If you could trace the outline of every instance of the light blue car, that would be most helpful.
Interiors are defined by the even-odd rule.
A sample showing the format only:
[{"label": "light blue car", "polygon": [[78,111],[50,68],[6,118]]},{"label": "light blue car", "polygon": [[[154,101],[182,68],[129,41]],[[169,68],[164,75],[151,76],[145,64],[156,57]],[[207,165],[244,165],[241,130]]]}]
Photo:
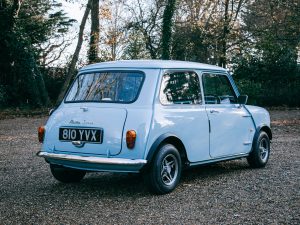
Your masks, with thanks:
[{"label": "light blue car", "polygon": [[53,111],[46,125],[39,128],[39,140],[43,143],[41,151],[36,154],[45,158],[50,165],[51,171],[54,177],[61,182],[77,182],[84,178],[87,171],[98,171],[142,173],[147,184],[153,192],[160,194],[168,193],[175,189],[180,179],[182,170],[188,167],[246,157],[251,167],[264,167],[268,160],[270,152],[270,141],[272,137],[269,113],[264,109],[259,107],[246,105],[247,95],[240,95],[232,78],[225,69],[215,66],[191,62],[152,60],[135,60],[100,63],[87,66],[81,69],[77,77],[69,89],[63,101],[57,109]]}]

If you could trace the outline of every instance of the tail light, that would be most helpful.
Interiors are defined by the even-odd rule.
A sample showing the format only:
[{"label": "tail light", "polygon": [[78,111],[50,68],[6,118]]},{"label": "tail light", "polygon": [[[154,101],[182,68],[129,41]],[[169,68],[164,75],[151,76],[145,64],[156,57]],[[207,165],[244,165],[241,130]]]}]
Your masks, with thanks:
[{"label": "tail light", "polygon": [[43,143],[44,139],[45,131],[45,127],[44,126],[40,126],[38,129],[38,138],[40,143]]},{"label": "tail light", "polygon": [[133,130],[128,130],[126,134],[126,140],[127,148],[129,149],[133,149],[135,145],[136,137],[136,132]]}]

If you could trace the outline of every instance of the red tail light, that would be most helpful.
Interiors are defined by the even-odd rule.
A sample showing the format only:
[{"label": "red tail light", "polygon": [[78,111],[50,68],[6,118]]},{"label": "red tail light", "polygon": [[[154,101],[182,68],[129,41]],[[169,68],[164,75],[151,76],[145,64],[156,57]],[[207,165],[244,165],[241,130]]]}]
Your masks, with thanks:
[{"label": "red tail light", "polygon": [[45,131],[45,127],[44,126],[40,126],[38,129],[38,138],[40,143],[43,143],[44,139]]},{"label": "red tail light", "polygon": [[126,140],[127,148],[132,149],[134,148],[136,139],[136,132],[133,130],[129,130],[128,132],[127,130],[126,136]]}]

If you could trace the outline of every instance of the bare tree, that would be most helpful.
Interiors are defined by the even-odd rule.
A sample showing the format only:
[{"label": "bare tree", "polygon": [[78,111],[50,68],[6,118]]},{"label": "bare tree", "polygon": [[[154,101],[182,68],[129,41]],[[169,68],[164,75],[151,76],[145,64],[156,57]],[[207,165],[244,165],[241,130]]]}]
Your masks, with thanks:
[{"label": "bare tree", "polygon": [[71,40],[69,39],[66,40],[64,37],[60,40],[54,39],[53,40],[51,39],[47,40],[47,43],[43,43],[43,45],[39,45],[40,53],[39,59],[41,66],[45,68],[50,66],[54,63],[58,62],[62,57],[65,51],[71,44]]},{"label": "bare tree", "polygon": [[224,12],[223,17],[223,29],[222,33],[220,37],[220,49],[219,66],[220,66],[225,68],[227,64],[227,55],[226,57],[227,52],[228,46],[227,47],[229,35],[233,29],[233,25],[234,26],[240,12],[243,2],[246,2],[246,0],[224,0],[223,11]]},{"label": "bare tree", "polygon": [[82,46],[83,40],[83,34],[87,19],[90,12],[92,0],[88,0],[88,1],[83,17],[81,22],[79,31],[77,44],[76,48],[72,57],[71,63],[69,65],[66,77],[66,79],[62,87],[58,98],[56,103],[59,104],[63,98],[68,87],[75,73],[75,67],[78,60],[79,54]]},{"label": "bare tree", "polygon": [[[197,59],[202,58],[200,59],[223,67],[227,66],[231,51],[240,43],[242,35],[240,30],[241,16],[240,17],[241,12],[249,2],[249,0],[213,0],[215,1],[207,0],[181,0],[179,4],[175,18],[175,27],[182,30],[183,30],[190,26],[190,36],[187,36],[187,40],[189,38],[194,42],[189,45],[186,45],[189,51],[194,48],[194,49],[202,45],[202,49],[198,48],[202,53],[203,56],[197,56]],[[198,38],[192,36],[194,35],[199,35]]]},{"label": "bare tree", "polygon": [[162,20],[163,6],[163,2],[159,0],[155,0],[146,3],[141,0],[136,0],[136,4],[133,6],[128,4],[127,7],[131,13],[132,17],[132,21],[128,23],[127,28],[134,29],[138,31],[143,35],[146,49],[148,50],[150,55],[152,59],[158,58],[159,53],[159,49],[161,45],[161,28]]}]

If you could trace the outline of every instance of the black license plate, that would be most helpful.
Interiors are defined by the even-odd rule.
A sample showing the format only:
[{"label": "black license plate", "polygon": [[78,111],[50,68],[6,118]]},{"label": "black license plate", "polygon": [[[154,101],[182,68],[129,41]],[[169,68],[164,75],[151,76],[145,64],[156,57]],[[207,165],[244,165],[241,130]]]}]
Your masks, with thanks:
[{"label": "black license plate", "polygon": [[103,133],[103,129],[85,128],[65,128],[61,127],[63,128],[59,128],[59,140],[62,141],[81,141],[86,142],[97,143],[101,144],[102,142]]}]

